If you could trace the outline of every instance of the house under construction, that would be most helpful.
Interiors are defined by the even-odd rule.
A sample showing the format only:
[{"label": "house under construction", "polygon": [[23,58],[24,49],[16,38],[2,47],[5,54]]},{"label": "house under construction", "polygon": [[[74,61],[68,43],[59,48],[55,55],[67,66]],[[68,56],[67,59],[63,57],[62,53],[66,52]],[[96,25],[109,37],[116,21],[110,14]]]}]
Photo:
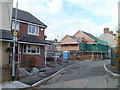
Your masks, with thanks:
[{"label": "house under construction", "polygon": [[62,39],[61,44],[61,50],[64,51],[70,51],[70,59],[73,60],[78,60],[76,59],[83,60],[98,60],[106,58],[108,50],[108,46],[107,42],[100,40],[94,36],[89,33],[82,31],[79,30],[79,31],[72,36],[67,35]]}]

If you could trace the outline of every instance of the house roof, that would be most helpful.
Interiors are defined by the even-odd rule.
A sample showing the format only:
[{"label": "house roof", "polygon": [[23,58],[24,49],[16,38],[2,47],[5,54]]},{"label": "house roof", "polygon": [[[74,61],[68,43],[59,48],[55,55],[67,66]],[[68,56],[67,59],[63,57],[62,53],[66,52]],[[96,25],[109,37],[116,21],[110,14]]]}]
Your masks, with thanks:
[{"label": "house roof", "polygon": [[73,36],[67,35],[67,36],[71,38],[77,42],[79,42],[80,43],[82,39],[83,41],[83,38],[77,38]]},{"label": "house roof", "polygon": [[82,31],[82,32],[91,38],[95,41],[100,40],[98,38],[89,33]]},{"label": "house roof", "polygon": [[50,45],[61,43],[62,42],[50,40],[46,40],[44,41]]},{"label": "house roof", "polygon": [[44,41],[50,45],[53,45],[54,41],[52,40],[46,40]]},{"label": "house roof", "polygon": [[[29,12],[18,9],[17,12],[17,20],[19,20],[28,22],[36,24],[41,25],[45,27],[47,27],[45,24],[35,17],[30,13]],[[14,20],[15,18],[15,16],[16,8],[13,8],[12,17]]]},{"label": "house roof", "polygon": [[34,36],[26,35],[22,35],[18,40],[18,41],[31,43],[42,44],[48,44],[46,42],[39,39]]},{"label": "house roof", "polygon": [[10,30],[6,30],[0,29],[0,39],[13,40],[13,36]]},{"label": "house roof", "polygon": [[96,42],[100,44],[107,45],[109,44],[105,41],[99,39],[91,34],[84,31],[79,30],[74,36],[79,32],[82,32],[92,39]]}]

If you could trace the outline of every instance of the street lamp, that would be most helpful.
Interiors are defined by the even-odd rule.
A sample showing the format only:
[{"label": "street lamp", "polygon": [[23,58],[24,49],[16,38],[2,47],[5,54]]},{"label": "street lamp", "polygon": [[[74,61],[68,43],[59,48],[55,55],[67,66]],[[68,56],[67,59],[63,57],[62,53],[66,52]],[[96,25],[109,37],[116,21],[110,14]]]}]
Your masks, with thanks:
[{"label": "street lamp", "polygon": [[15,19],[15,29],[13,33],[13,54],[12,67],[12,81],[14,81],[15,77],[15,57],[16,53],[15,50],[17,38],[16,25],[17,20],[16,22],[17,18],[17,12],[18,4],[18,0],[16,2],[16,6]]}]

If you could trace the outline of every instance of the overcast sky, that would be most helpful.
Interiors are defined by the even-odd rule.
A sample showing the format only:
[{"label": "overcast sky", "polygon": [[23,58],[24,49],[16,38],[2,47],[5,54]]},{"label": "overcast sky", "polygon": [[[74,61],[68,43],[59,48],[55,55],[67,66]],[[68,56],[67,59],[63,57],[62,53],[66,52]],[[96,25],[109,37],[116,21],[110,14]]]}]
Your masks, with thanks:
[{"label": "overcast sky", "polygon": [[[67,34],[68,35],[72,35],[76,33],[79,30],[85,31],[90,33],[97,37],[98,37],[103,33],[103,29],[104,27],[108,27],[115,33],[116,28],[118,25],[118,1],[120,0],[18,0],[18,8],[22,10],[28,11],[48,26],[45,32],[49,40],[56,38],[59,40]],[[13,6],[15,7],[16,5],[16,0],[14,0]]]}]

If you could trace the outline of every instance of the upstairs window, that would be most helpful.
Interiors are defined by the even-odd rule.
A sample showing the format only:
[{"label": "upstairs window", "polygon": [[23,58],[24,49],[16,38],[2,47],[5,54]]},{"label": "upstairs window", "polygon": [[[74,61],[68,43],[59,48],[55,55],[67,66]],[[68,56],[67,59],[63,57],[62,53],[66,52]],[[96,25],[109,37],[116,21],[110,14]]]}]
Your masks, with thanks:
[{"label": "upstairs window", "polygon": [[[13,19],[12,24],[12,30],[19,30],[19,26],[20,24],[17,20],[16,23]],[[15,25],[16,25],[16,26],[15,27]]]},{"label": "upstairs window", "polygon": [[34,25],[28,25],[28,34],[37,35],[39,35],[39,27]]}]

